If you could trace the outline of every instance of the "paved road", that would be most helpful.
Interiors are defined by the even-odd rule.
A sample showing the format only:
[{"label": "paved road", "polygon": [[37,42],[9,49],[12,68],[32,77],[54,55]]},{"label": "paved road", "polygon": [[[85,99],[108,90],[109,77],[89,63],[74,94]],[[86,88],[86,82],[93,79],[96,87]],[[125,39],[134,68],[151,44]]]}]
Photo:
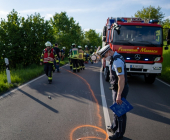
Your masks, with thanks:
[{"label": "paved road", "polygon": [[[47,77],[43,76],[37,80],[34,81],[13,92],[8,96],[0,100],[0,140],[75,140],[79,138],[89,140],[106,140],[107,138],[103,108],[101,97],[100,84],[100,69],[101,64],[87,64],[85,70],[75,74],[69,71],[69,66],[66,66],[61,69],[61,73],[54,73],[53,84],[49,85],[47,82]],[[128,114],[127,130],[126,131],[124,140],[169,140],[170,136],[170,87],[167,86],[158,81],[157,81],[152,85],[145,84],[143,77],[131,77],[129,80],[130,89],[128,99],[135,108]],[[111,90],[108,90],[109,84],[103,80],[104,89],[106,97],[107,105],[109,107],[112,103]],[[112,112],[109,110],[110,119],[112,120]],[[49,94],[53,98],[48,99]]]}]

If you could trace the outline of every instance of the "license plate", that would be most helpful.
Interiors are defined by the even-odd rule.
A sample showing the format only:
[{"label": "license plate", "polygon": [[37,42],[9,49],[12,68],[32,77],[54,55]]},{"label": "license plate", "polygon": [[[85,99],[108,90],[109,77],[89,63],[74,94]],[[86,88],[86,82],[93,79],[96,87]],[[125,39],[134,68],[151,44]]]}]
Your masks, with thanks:
[{"label": "license plate", "polygon": [[143,67],[143,65],[130,65],[130,68],[142,69]]}]

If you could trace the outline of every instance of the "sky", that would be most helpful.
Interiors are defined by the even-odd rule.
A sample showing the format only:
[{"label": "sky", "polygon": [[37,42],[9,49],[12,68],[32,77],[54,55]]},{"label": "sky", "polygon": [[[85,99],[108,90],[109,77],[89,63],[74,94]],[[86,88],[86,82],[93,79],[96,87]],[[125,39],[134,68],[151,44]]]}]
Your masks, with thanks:
[{"label": "sky", "polygon": [[23,17],[27,17],[27,15],[30,15],[36,13],[40,13],[41,17],[43,17],[47,20],[48,20],[56,13],[66,12],[68,17],[73,17],[76,22],[82,27],[82,30],[87,31],[90,29],[96,30],[96,32],[101,33],[108,17],[132,17],[138,10],[142,10],[143,7],[149,7],[150,5],[155,7],[156,9],[159,5],[161,8],[161,12],[163,12],[165,17],[164,19],[170,18],[170,0],[0,0],[0,18],[5,19],[7,19],[7,15],[14,9]]}]

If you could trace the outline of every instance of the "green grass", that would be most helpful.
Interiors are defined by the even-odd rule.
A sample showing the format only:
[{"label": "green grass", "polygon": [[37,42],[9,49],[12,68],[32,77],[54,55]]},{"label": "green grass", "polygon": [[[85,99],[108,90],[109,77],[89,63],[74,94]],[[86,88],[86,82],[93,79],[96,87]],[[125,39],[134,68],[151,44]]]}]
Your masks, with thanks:
[{"label": "green grass", "polygon": [[170,83],[170,44],[168,47],[169,49],[167,50],[163,50],[163,56],[162,71],[161,76],[157,77],[159,78],[166,82]]},{"label": "green grass", "polygon": [[[12,69],[10,72],[11,76],[11,84],[8,84],[7,80],[6,71],[0,72],[0,94],[1,94],[11,89],[12,88],[16,87],[37,77],[43,74],[44,73],[43,66],[33,64],[29,66],[30,67],[19,69],[15,69],[17,70]],[[66,60],[60,62],[60,66],[65,65],[67,62],[68,64],[68,58],[64,59]]]}]

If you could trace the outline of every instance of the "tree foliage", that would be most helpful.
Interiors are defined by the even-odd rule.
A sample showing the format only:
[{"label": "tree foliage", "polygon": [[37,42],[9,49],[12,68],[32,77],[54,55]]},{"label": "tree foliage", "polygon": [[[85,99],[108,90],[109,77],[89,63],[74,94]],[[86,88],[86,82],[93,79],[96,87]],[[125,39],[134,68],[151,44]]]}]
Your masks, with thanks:
[{"label": "tree foliage", "polygon": [[161,12],[161,7],[158,6],[157,8],[154,7],[150,5],[150,6],[145,8],[144,6],[142,10],[138,10],[135,14],[135,17],[145,18],[144,19],[146,18],[147,19],[157,19],[161,22],[164,17],[164,13]]},{"label": "tree foliage", "polygon": [[60,46],[64,46],[66,47],[66,51],[67,51],[71,48],[71,44],[73,43],[77,43],[75,44],[80,45],[83,38],[83,33],[81,27],[80,27],[78,22],[77,24],[73,17],[71,17],[69,18],[66,14],[66,12],[62,12],[59,14],[60,13],[55,13],[55,14],[50,20],[50,22],[54,30],[54,35],[56,40],[59,45]]},{"label": "tree foliage", "polygon": [[39,58],[45,43],[47,40],[52,41],[54,41],[53,32],[52,33],[53,30],[49,23],[49,21],[46,21],[38,14],[28,16],[26,20],[24,17],[19,17],[19,15],[15,10],[11,10],[13,11],[9,13],[7,17],[7,21],[3,20],[1,20],[0,29],[0,54],[2,55],[0,61],[0,68],[4,67],[4,58],[8,58],[10,63],[10,66],[14,68],[19,67],[27,66],[30,64],[35,63],[39,63]]},{"label": "tree foliage", "polygon": [[170,19],[165,19],[167,20],[164,20],[162,25],[163,27],[163,39],[166,40],[168,33],[168,29],[170,29]]},{"label": "tree foliage", "polygon": [[23,67],[27,66],[33,63],[38,64],[42,51],[45,47],[44,42],[49,41],[53,44],[58,43],[60,47],[66,46],[66,54],[71,47],[71,43],[76,43],[78,47],[78,45],[85,46],[83,45],[101,46],[101,35],[97,34],[94,30],[90,29],[90,30],[84,33],[82,30],[80,25],[75,21],[73,17],[68,17],[66,12],[56,13],[50,20],[46,20],[38,13],[31,15],[26,18],[19,16],[18,11],[12,10],[7,16],[7,21],[2,19],[0,23],[0,56],[1,54],[0,61],[0,70],[5,69],[4,58],[8,58],[12,68]]},{"label": "tree foliage", "polygon": [[98,33],[96,33],[96,31],[92,29],[90,29],[90,30],[85,32],[85,41],[83,42],[86,42],[88,46],[101,46],[102,44],[102,36]]}]

